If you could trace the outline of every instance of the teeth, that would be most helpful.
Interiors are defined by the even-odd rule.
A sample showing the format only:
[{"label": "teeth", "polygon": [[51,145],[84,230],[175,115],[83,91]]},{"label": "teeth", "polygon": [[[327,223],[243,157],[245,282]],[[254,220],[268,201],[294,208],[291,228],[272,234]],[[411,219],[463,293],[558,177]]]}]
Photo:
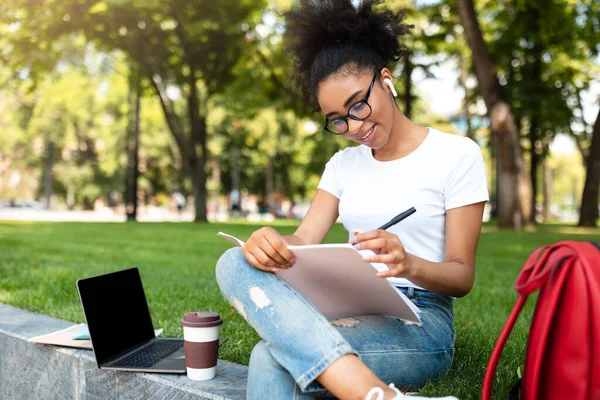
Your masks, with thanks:
[{"label": "teeth", "polygon": [[373,127],[369,129],[369,130],[363,137],[359,137],[359,140],[364,140],[366,138],[372,133],[374,126]]}]

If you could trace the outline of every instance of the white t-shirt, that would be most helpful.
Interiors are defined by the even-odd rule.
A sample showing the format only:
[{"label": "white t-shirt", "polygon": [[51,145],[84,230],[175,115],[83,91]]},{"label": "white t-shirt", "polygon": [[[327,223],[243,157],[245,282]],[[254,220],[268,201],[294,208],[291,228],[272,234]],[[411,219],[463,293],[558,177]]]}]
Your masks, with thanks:
[{"label": "white t-shirt", "polygon": [[[417,212],[386,230],[397,235],[408,253],[435,262],[443,262],[445,254],[445,210],[489,200],[484,162],[480,147],[469,138],[445,133],[430,128],[427,137],[417,149],[403,158],[385,162],[377,161],[368,147],[363,145],[347,148],[336,153],[326,165],[318,187],[339,198],[339,214],[343,224],[350,234],[376,229],[410,207],[415,207]],[[403,278],[388,278],[395,286],[418,286]]]}]

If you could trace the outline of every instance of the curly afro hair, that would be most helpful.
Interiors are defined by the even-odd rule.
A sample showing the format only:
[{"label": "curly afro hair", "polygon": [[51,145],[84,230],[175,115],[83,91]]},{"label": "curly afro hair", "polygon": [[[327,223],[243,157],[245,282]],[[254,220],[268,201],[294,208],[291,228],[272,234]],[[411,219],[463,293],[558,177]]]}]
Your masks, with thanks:
[{"label": "curly afro hair", "polygon": [[394,61],[398,61],[407,51],[407,47],[398,41],[400,37],[409,33],[413,26],[404,23],[406,15],[403,11],[375,10],[376,6],[380,4],[382,0],[362,0],[358,7],[354,7],[351,0],[307,0],[299,7],[285,12],[286,24],[285,43],[288,51],[294,56],[293,76],[302,93],[303,99],[306,103],[316,105],[316,90],[320,82],[335,73],[349,73],[369,70],[375,73]]}]

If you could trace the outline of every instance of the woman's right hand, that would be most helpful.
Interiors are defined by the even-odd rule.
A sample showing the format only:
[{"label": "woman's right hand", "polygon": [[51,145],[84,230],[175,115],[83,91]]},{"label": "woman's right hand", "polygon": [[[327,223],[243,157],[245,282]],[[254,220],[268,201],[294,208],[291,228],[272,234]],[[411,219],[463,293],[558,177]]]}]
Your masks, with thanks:
[{"label": "woman's right hand", "polygon": [[294,255],[287,247],[281,235],[275,229],[268,227],[263,227],[253,233],[242,247],[242,253],[251,265],[260,270],[271,272],[277,272],[282,269],[290,268],[295,262]]}]

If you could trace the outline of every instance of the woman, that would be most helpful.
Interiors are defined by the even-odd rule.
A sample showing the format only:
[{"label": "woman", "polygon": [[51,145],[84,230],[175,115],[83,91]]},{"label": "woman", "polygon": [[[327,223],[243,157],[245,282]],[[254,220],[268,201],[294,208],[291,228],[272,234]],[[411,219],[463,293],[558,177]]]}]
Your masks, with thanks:
[{"label": "woman", "polygon": [[[474,279],[474,265],[484,206],[488,198],[483,159],[479,147],[471,140],[418,125],[404,116],[394,100],[393,78],[386,66],[400,57],[405,49],[397,39],[409,31],[402,13],[375,10],[378,0],[366,0],[356,9],[349,0],[309,1],[287,13],[286,39],[295,61],[294,71],[306,100],[316,103],[325,116],[325,130],[360,144],[338,152],[327,164],[316,194],[306,215],[293,235],[282,236],[273,229],[266,227],[255,231],[242,248],[231,249],[222,256],[217,265],[217,279],[224,296],[256,330],[262,339],[252,351],[248,380],[248,399],[308,399],[327,390],[341,399],[373,397],[379,399],[404,398],[394,384],[401,389],[416,389],[449,370],[454,352],[453,297],[462,297],[471,290]],[[386,316],[358,316],[343,324],[328,321],[308,302],[272,272],[293,267],[295,258],[286,245],[315,244],[322,241],[339,215],[350,235],[350,241],[356,248],[372,250],[377,254],[368,261],[388,264],[389,270],[377,275],[391,281],[421,309],[422,324],[417,325]],[[417,208],[416,214],[385,231],[372,230],[412,205]]]}]

